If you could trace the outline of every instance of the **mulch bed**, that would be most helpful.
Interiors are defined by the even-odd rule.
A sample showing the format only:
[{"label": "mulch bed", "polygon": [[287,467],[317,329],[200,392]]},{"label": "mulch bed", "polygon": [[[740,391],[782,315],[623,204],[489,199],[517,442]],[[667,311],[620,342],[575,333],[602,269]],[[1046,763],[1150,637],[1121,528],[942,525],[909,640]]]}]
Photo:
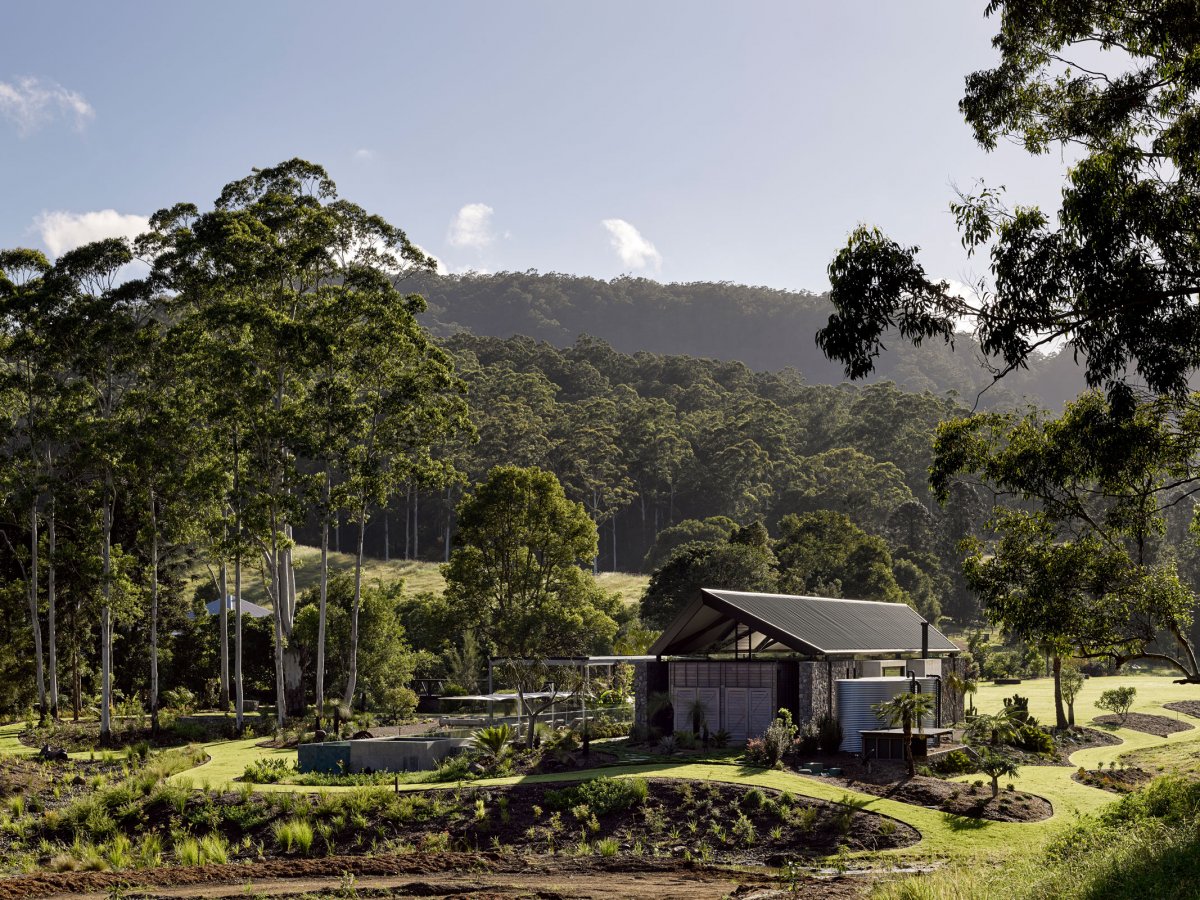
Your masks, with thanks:
[{"label": "mulch bed", "polygon": [[1136,713],[1129,713],[1123,721],[1117,715],[1108,715],[1096,717],[1094,721],[1100,724],[1122,727],[1161,737],[1184,731],[1190,730],[1195,726],[1168,717],[1150,714]]},{"label": "mulch bed", "polygon": [[912,778],[901,777],[898,781],[892,773],[877,772],[863,777],[869,780],[845,779],[846,786],[867,793],[970,818],[1007,822],[1034,822],[1050,818],[1053,813],[1052,804],[1044,798],[1023,792],[1002,790],[994,800],[991,795],[990,779],[985,779],[982,787],[969,783],[955,782],[919,775]]},{"label": "mulch bed", "polygon": [[1110,732],[1097,729],[1076,726],[1066,731],[1055,733],[1055,752],[1049,756],[1026,752],[1018,747],[1005,746],[1005,753],[1021,766],[1070,766],[1069,757],[1077,751],[1091,747],[1116,745],[1122,743],[1121,739]]},{"label": "mulch bed", "polygon": [[1080,770],[1072,776],[1076,782],[1119,794],[1126,794],[1138,790],[1151,780],[1152,776],[1149,772],[1137,767],[1127,768],[1103,771],[1087,770]]},{"label": "mulch bed", "polygon": [[1164,708],[1183,713],[1193,717],[1200,718],[1200,701],[1196,700],[1187,700],[1185,701],[1179,701],[1163,704]]}]

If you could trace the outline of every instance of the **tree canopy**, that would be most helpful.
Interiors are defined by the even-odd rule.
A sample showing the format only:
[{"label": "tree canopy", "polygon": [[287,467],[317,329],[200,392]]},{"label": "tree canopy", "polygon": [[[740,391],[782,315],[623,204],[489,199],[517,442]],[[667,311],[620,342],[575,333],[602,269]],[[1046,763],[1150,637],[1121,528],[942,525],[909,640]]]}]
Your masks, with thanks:
[{"label": "tree canopy", "polygon": [[1200,10],[1188,2],[1129,4],[993,0],[986,13],[999,19],[993,43],[1001,58],[995,67],[969,74],[960,107],[978,143],[989,150],[1007,138],[1040,155],[1056,148],[1075,160],[1067,174],[1056,214],[1031,206],[1008,206],[1003,190],[984,186],[952,204],[965,247],[989,255],[991,284],[982,284],[975,299],[965,299],[925,274],[916,247],[907,247],[866,225],[856,230],[829,266],[834,314],[818,335],[818,345],[854,379],[871,373],[883,349],[885,333],[896,331],[905,342],[951,341],[960,322],[969,321],[997,376],[1031,364],[1037,351],[1063,342],[1084,364],[1089,385],[1106,385],[1128,405],[1127,375],[1133,373],[1156,393],[1185,391],[1189,375],[1200,365],[1200,315],[1195,304],[1200,247],[1194,236],[1195,209],[1200,201],[1200,139],[1194,126],[1198,113]]}]

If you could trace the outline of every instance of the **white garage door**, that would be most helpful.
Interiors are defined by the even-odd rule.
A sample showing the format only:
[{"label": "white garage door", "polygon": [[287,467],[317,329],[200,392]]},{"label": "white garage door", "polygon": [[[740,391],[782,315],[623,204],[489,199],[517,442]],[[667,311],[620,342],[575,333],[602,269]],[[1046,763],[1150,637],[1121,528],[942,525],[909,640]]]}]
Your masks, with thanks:
[{"label": "white garage door", "polygon": [[673,731],[691,731],[690,709],[697,696],[697,688],[675,688],[672,693],[673,721]]},{"label": "white garage door", "polygon": [[749,693],[749,737],[760,737],[770,725],[774,717],[774,711],[772,707],[772,691],[768,688],[750,688]]},{"label": "white garage door", "polygon": [[724,692],[723,704],[724,714],[724,728],[729,734],[732,741],[741,743],[748,739],[748,689],[725,687]]}]

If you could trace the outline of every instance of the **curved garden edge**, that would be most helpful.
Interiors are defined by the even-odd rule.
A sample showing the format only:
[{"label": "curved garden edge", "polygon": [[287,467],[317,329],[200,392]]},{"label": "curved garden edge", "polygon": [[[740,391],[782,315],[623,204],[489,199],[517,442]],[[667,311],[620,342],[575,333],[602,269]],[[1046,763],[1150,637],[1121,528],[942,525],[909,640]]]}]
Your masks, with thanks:
[{"label": "curved garden edge", "polygon": [[[1076,767],[1093,768],[1128,752],[1169,742],[1200,741],[1200,728],[1163,738],[1126,729],[1116,729],[1121,743],[1080,749],[1069,756],[1070,766],[1026,766],[1014,780],[1025,791],[1043,798],[1052,804],[1053,815],[1039,822],[1012,823],[970,819],[834,785],[819,778],[775,770],[753,769],[736,763],[668,761],[588,769],[571,772],[459,782],[400,785],[401,790],[414,791],[576,781],[597,777],[632,777],[648,775],[762,787],[831,802],[841,802],[897,820],[918,829],[922,840],[906,848],[852,854],[880,859],[1001,857],[1037,849],[1078,816],[1096,812],[1115,799],[1109,792],[1075,782],[1071,777]],[[252,759],[275,756],[290,759],[295,750],[261,747],[261,737],[203,743],[209,762],[171,776],[171,780],[204,788],[233,783]],[[16,737],[23,723],[0,726],[0,755],[29,755],[37,752],[21,744]],[[312,787],[281,784],[265,784],[254,786],[255,791],[312,793],[362,790],[355,787]],[[969,781],[976,777],[968,775],[954,780]]]}]

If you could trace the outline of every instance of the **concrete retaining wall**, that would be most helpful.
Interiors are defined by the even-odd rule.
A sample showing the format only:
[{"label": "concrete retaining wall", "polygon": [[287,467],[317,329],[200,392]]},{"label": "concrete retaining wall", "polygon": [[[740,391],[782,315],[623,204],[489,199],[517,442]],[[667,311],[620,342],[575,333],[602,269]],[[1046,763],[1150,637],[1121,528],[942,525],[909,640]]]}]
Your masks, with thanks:
[{"label": "concrete retaining wall", "polygon": [[468,738],[372,738],[363,740],[304,744],[298,748],[298,767],[300,772],[399,772],[432,770],[444,759],[468,745]]}]

